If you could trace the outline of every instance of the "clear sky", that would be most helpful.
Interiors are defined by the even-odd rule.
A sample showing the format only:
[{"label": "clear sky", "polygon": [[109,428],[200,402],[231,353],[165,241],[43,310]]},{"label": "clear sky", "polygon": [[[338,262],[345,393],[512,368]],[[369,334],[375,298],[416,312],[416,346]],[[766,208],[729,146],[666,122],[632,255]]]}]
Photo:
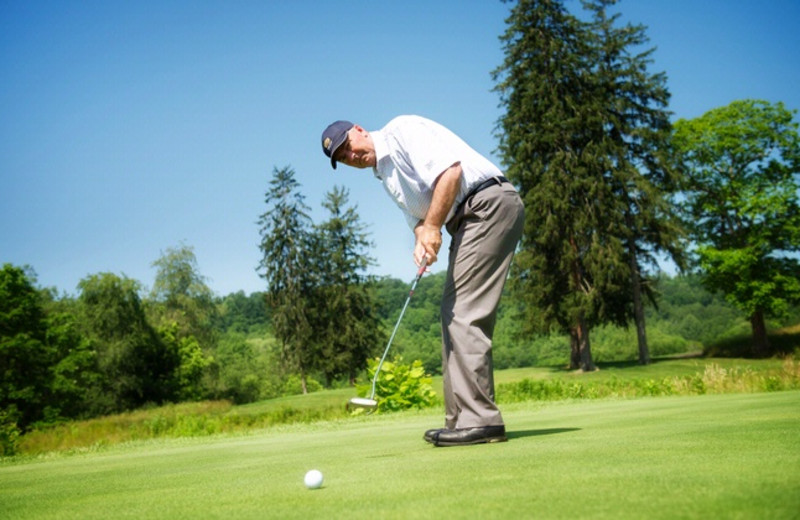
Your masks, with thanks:
[{"label": "clear sky", "polygon": [[[274,167],[292,166],[317,223],[326,217],[319,203],[334,185],[346,186],[374,240],[375,273],[411,280],[416,272],[411,259],[413,238],[401,214],[369,170],[332,169],[321,151],[320,134],[335,119],[347,119],[376,130],[396,115],[414,113],[435,119],[460,135],[477,150],[496,160],[494,129],[501,112],[490,74],[504,60],[500,41],[510,5],[494,0],[431,0],[323,2],[311,0],[209,1],[74,1],[0,0],[0,262],[33,266],[40,285],[75,294],[78,281],[90,274],[113,271],[152,286],[155,270],[151,265],[168,247],[194,246],[200,272],[217,295],[266,289],[256,270],[260,258],[257,217],[266,210],[264,196]],[[644,24],[655,51],[651,72],[666,71],[674,118],[692,118],[737,99],[758,98],[800,109],[800,3],[796,0],[623,0],[618,6],[626,21]],[[566,3],[577,11],[577,0]]]}]

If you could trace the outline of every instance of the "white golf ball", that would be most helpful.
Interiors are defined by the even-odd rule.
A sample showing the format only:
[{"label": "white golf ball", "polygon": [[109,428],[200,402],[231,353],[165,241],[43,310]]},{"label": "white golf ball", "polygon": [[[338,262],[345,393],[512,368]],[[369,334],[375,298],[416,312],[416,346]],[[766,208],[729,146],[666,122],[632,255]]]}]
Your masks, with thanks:
[{"label": "white golf ball", "polygon": [[321,472],[315,469],[307,472],[304,478],[304,482],[305,486],[309,489],[317,489],[321,487],[323,483],[323,476]]}]

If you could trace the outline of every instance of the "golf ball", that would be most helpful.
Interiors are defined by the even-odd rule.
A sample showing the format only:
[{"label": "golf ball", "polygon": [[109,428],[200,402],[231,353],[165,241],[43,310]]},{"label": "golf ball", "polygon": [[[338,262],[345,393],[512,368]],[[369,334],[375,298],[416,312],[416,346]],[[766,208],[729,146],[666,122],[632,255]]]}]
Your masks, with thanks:
[{"label": "golf ball", "polygon": [[317,489],[321,487],[323,482],[323,476],[321,472],[315,469],[307,472],[304,479],[305,486],[309,489]]}]

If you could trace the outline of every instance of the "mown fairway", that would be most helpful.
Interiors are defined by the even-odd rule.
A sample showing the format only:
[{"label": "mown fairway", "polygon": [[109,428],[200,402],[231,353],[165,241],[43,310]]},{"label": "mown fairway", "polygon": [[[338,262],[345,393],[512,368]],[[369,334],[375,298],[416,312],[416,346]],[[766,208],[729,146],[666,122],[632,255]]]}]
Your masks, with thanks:
[{"label": "mown fairway", "polygon": [[[797,518],[800,507],[800,391],[770,393],[519,404],[505,406],[509,443],[461,448],[433,448],[421,440],[423,430],[440,424],[439,412],[407,413],[275,428],[243,436],[141,442],[78,455],[52,457],[0,465],[0,518],[171,518],[732,518]],[[324,488],[310,492],[303,487],[303,474],[314,467],[325,475]]]}]

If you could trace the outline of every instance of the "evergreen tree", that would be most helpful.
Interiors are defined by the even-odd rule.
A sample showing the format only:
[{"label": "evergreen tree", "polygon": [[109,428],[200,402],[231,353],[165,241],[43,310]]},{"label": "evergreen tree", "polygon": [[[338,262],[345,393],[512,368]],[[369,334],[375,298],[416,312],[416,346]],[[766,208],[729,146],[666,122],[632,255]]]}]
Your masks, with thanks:
[{"label": "evergreen tree", "polygon": [[591,105],[592,84],[588,74],[591,56],[585,25],[568,13],[559,0],[520,0],[512,10],[502,39],[506,60],[493,74],[505,113],[499,121],[499,147],[508,176],[517,186],[527,208],[525,229],[513,268],[512,290],[522,301],[529,333],[556,327],[569,333],[572,340],[571,367],[594,370],[588,332],[601,301],[590,267],[606,265],[607,260],[620,258],[620,251],[611,251],[604,259],[596,256],[606,247],[594,232],[603,218],[603,202],[613,199],[597,173],[598,167],[590,162],[595,155],[591,147],[596,133],[591,128],[600,124],[597,107]]},{"label": "evergreen tree", "polygon": [[672,180],[665,168],[669,133],[668,112],[664,111],[668,97],[663,76],[647,74],[650,50],[636,55],[633,51],[647,41],[641,27],[615,27],[616,17],[607,17],[606,10],[614,0],[597,0],[583,4],[592,15],[587,23],[568,13],[559,0],[522,0],[512,11],[504,36],[505,62],[493,73],[506,113],[499,122],[500,149],[509,177],[517,184],[527,207],[525,233],[515,262],[514,293],[524,301],[531,332],[556,326],[569,334],[572,347],[571,368],[593,369],[589,337],[590,328],[603,323],[625,324],[635,317],[642,333],[641,360],[648,362],[641,294],[648,287],[640,269],[643,262],[653,263],[652,251],[675,246],[675,227],[664,223],[670,207],[661,190]]},{"label": "evergreen tree", "polygon": [[355,207],[348,205],[349,192],[344,187],[336,187],[326,195],[322,205],[329,213],[329,219],[317,227],[319,280],[320,284],[318,288],[320,295],[316,300],[322,307],[316,314],[316,335],[322,342],[320,346],[319,367],[325,375],[327,384],[331,384],[334,378],[344,375],[353,383],[357,373],[366,368],[367,360],[383,337],[380,331],[380,321],[371,281],[365,274],[366,269],[375,262],[369,255],[369,249],[373,244],[369,239]]},{"label": "evergreen tree", "polygon": [[[678,187],[676,171],[669,167],[671,163],[670,145],[671,129],[667,108],[669,97],[664,73],[650,74],[648,70],[654,49],[642,49],[649,41],[642,25],[617,26],[619,14],[609,16],[608,9],[616,4],[618,0],[592,0],[583,3],[592,15],[591,27],[592,47],[596,54],[592,75],[596,80],[595,93],[603,109],[603,130],[598,137],[603,146],[602,153],[608,158],[606,180],[613,188],[624,219],[616,221],[618,228],[606,230],[621,240],[629,268],[633,318],[636,324],[640,363],[647,364],[650,359],[644,320],[644,293],[653,299],[652,282],[643,273],[642,265],[657,266],[654,252],[666,252],[682,267],[684,263],[680,242],[681,232],[669,197]],[[629,320],[631,305],[626,301],[622,301],[620,321],[625,324]]]},{"label": "evergreen tree", "polygon": [[268,284],[268,298],[274,332],[280,343],[283,360],[291,370],[297,371],[301,380],[303,393],[307,392],[308,371],[313,365],[315,354],[311,348],[312,322],[310,318],[313,314],[311,306],[315,284],[312,251],[311,220],[293,168],[274,168],[269,190],[265,193],[265,202],[268,209],[259,218],[261,241],[260,246],[263,256],[259,265],[260,275]]}]

